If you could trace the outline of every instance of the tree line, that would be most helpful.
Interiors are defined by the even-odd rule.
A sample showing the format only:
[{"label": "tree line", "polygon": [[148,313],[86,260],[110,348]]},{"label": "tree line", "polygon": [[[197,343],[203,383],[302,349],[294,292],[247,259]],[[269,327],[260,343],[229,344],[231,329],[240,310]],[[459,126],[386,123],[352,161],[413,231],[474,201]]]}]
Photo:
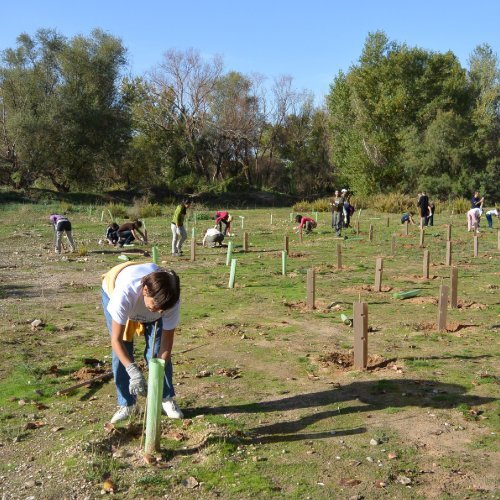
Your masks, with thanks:
[{"label": "tree line", "polygon": [[346,186],[359,195],[393,191],[414,192],[423,188],[434,196],[467,195],[475,188],[498,200],[500,118],[500,75],[498,57],[487,44],[474,48],[466,70],[452,52],[438,53],[389,41],[384,32],[369,33],[358,62],[334,78],[324,104],[317,107],[310,92],[296,89],[290,76],[276,77],[270,84],[263,75],[226,71],[221,57],[204,58],[195,50],[166,50],[160,65],[138,78],[127,74],[127,52],[121,40],[100,30],[68,39],[54,30],[40,30],[33,36],[21,33],[14,48],[3,49],[0,62],[0,184],[22,189],[49,182],[59,191],[91,189],[100,190],[115,186],[146,190],[159,185],[176,192],[272,190],[303,197],[325,194],[335,186]]}]

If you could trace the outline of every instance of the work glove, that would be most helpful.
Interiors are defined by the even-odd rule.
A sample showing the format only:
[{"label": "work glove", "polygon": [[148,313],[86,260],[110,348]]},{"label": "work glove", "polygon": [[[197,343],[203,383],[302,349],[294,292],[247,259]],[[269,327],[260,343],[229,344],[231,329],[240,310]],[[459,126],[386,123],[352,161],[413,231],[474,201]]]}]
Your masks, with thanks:
[{"label": "work glove", "polygon": [[126,369],[127,372],[130,378],[129,386],[129,390],[130,394],[135,396],[140,395],[147,395],[147,384],[142,373],[135,363],[131,363]]}]

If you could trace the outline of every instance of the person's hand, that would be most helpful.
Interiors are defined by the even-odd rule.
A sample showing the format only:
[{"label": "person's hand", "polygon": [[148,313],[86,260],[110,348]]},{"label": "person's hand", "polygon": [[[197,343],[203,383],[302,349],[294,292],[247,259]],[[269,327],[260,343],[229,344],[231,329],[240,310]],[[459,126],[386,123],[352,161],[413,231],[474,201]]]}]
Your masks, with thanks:
[{"label": "person's hand", "polygon": [[147,384],[142,373],[135,363],[131,363],[126,369],[127,372],[130,378],[129,386],[129,390],[130,394],[135,396],[140,395],[147,395]]}]

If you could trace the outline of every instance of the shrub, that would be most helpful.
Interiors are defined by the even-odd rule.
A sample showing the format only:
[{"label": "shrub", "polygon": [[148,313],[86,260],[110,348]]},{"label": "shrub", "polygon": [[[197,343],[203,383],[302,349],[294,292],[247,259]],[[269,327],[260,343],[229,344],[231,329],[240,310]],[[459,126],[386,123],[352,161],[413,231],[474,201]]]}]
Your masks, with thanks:
[{"label": "shrub", "polygon": [[117,218],[126,218],[128,217],[128,213],[126,207],[122,204],[109,203],[103,207],[105,214],[110,214],[111,218],[114,220]]},{"label": "shrub", "polygon": [[447,209],[451,213],[458,214],[462,214],[466,213],[470,210],[471,206],[470,200],[463,198],[458,198],[451,200],[446,203]]},{"label": "shrub", "polygon": [[148,218],[160,216],[162,215],[162,209],[160,205],[156,203],[150,203],[143,200],[137,200],[137,198],[134,202],[134,207],[128,211],[128,216],[133,219]]},{"label": "shrub", "polygon": [[311,203],[305,200],[302,200],[302,201],[295,203],[292,208],[294,212],[308,212],[312,211],[311,204]]},{"label": "shrub", "polygon": [[62,214],[66,214],[69,213],[73,211],[73,207],[70,203],[63,201],[61,201],[59,205],[58,212],[58,213]]},{"label": "shrub", "polygon": [[394,192],[395,193],[379,194],[370,197],[366,200],[368,207],[379,212],[392,213],[401,213],[416,209],[417,205],[417,201],[416,197],[400,193]]},{"label": "shrub", "polygon": [[330,211],[330,200],[327,198],[322,198],[314,201],[310,204],[311,208],[312,211],[321,212],[326,212]]}]

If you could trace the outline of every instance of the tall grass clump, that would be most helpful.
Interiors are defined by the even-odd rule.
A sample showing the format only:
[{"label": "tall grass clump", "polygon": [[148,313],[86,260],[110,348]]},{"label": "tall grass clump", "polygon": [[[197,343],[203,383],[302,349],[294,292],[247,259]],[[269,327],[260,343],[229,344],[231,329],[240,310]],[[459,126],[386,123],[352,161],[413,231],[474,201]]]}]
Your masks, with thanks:
[{"label": "tall grass clump", "polygon": [[293,208],[292,206],[294,212],[311,212],[312,210],[311,202],[309,202],[305,200],[301,200],[293,205]]},{"label": "tall grass clump", "polygon": [[366,200],[368,207],[374,210],[385,213],[403,213],[411,210],[415,211],[417,207],[417,198],[409,195],[395,192],[390,193],[373,195]]},{"label": "tall grass clump", "polygon": [[463,198],[455,198],[457,199],[450,200],[446,203],[443,204],[450,213],[459,214],[464,214],[468,212],[471,207],[471,203],[469,199]]},{"label": "tall grass clump", "polygon": [[128,215],[131,219],[150,218],[154,217],[158,217],[162,215],[162,207],[158,204],[136,199],[134,202],[134,206],[128,211]]},{"label": "tall grass clump", "polygon": [[128,217],[128,213],[127,209],[123,204],[109,203],[103,207],[105,214],[110,214],[113,220],[119,218],[123,219]]},{"label": "tall grass clump", "polygon": [[330,200],[327,198],[322,198],[315,200],[310,204],[311,208],[311,211],[322,212],[326,212],[330,211]]}]

